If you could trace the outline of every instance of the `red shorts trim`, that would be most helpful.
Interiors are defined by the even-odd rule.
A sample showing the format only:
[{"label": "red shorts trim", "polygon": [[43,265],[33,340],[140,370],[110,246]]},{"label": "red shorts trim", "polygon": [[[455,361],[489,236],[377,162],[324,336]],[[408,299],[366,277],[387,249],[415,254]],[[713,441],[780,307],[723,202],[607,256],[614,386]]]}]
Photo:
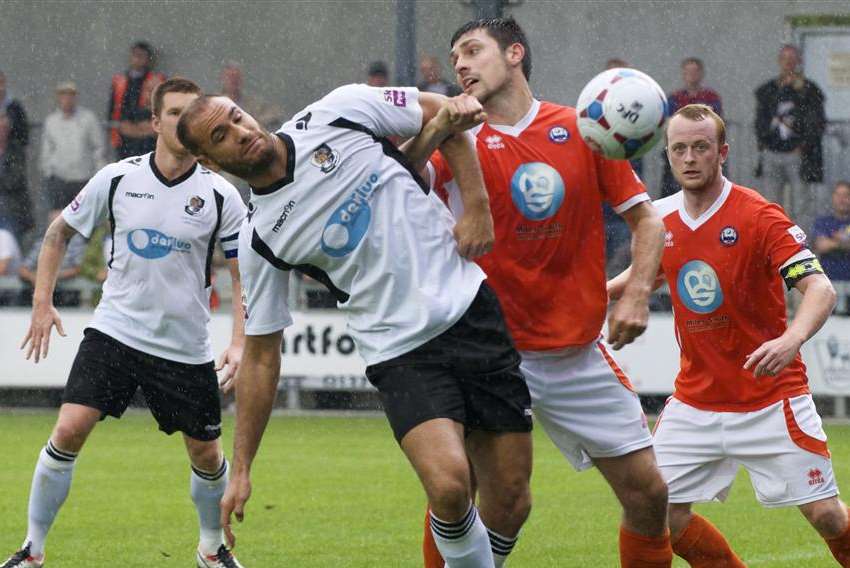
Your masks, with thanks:
[{"label": "red shorts trim", "polygon": [[623,386],[634,393],[635,390],[628,378],[608,352],[600,340],[597,345],[604,358],[615,375]]},{"label": "red shorts trim", "polygon": [[830,459],[831,455],[826,442],[810,436],[803,431],[799,426],[792,410],[789,399],[783,399],[783,409],[788,431],[792,440],[796,445],[805,450],[824,457]]}]

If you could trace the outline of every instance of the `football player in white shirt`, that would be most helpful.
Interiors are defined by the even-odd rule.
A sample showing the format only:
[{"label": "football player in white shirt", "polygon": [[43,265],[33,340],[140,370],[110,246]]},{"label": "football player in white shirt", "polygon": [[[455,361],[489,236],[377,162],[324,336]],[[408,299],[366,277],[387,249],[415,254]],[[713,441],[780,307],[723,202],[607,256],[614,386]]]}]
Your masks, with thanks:
[{"label": "football player in white shirt", "polygon": [[[36,465],[30,496],[28,532],[22,548],[3,564],[3,568],[30,568],[43,566],[46,535],[69,491],[76,458],[96,422],[108,416],[120,417],[140,387],[161,430],[169,434],[182,431],[191,465],[191,494],[200,520],[200,540],[195,560],[198,567],[240,567],[223,542],[219,503],[228,479],[228,467],[219,440],[221,429],[219,386],[215,370],[227,367],[221,387],[229,390],[244,346],[244,319],[236,301],[232,341],[216,368],[213,362],[208,333],[211,257],[216,240],[220,242],[227,257],[236,298],[240,289],[236,259],[238,231],[244,217],[244,207],[236,189],[220,176],[200,166],[177,140],[176,127],[181,111],[200,94],[199,86],[185,79],[173,78],[161,84],[153,94],[153,129],[159,134],[155,152],[108,165],[94,176],[76,198],[48,228],[39,258],[31,325],[22,346],[35,362],[47,356],[52,326],[64,337],[61,319],[51,300],[58,272],[69,238],[77,232],[87,237],[106,216],[110,224],[112,243],[103,295],[79,349],[65,389],[57,423]],[[124,565],[124,559],[107,559],[104,564]]]},{"label": "football player in white shirt", "polygon": [[[177,128],[180,141],[205,164],[220,167],[253,185],[248,218],[240,233],[240,264],[246,313],[246,348],[237,388],[237,421],[232,482],[222,502],[223,525],[230,536],[229,512],[241,520],[250,491],[249,471],[270,412],[279,379],[282,331],[292,321],[285,301],[290,270],[300,271],[327,285],[349,317],[349,328],[367,365],[366,375],[378,390],[395,437],[423,484],[432,512],[430,522],[438,546],[449,567],[494,567],[491,539],[515,538],[530,509],[531,417],[529,393],[519,369],[519,356],[506,329],[498,302],[477,265],[466,258],[488,251],[493,241],[492,219],[472,140],[461,132],[484,119],[479,102],[465,95],[452,99],[410,88],[349,85],[337,89],[299,113],[272,135],[228,98],[216,96],[197,99],[184,113]],[[443,133],[442,149],[454,170],[467,208],[457,227],[441,202],[387,137],[414,137],[429,128]],[[480,516],[471,499],[469,462],[479,478],[491,481],[480,493]]]}]

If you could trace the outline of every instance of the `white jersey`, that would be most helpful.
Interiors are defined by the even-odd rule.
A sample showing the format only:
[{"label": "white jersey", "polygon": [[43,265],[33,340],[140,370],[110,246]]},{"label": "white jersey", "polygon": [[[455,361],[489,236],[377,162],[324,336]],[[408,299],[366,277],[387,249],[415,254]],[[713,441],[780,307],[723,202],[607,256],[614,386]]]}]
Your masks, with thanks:
[{"label": "white jersey", "polygon": [[277,132],[288,152],[286,177],[269,188],[253,189],[248,216],[240,235],[240,267],[246,314],[246,335],[261,335],[281,330],[292,322],[286,302],[290,270],[297,270],[325,284],[349,316],[349,329],[365,362],[371,365],[411,351],[452,326],[470,306],[485,275],[477,265],[459,256],[452,232],[454,221],[444,206],[385,136],[414,137],[421,129],[422,113],[416,88],[375,88],[362,85],[348,85],[337,89],[299,113]]},{"label": "white jersey", "polygon": [[157,170],[153,153],[110,164],[97,173],[62,213],[64,220],[86,238],[108,216],[111,238],[107,278],[103,286],[103,294],[90,326],[139,351],[181,363],[198,364],[213,360],[208,332],[211,261],[216,238],[220,241],[227,258],[236,258],[239,229],[244,218],[244,206],[236,189],[220,176],[196,164],[186,174],[170,182]]}]

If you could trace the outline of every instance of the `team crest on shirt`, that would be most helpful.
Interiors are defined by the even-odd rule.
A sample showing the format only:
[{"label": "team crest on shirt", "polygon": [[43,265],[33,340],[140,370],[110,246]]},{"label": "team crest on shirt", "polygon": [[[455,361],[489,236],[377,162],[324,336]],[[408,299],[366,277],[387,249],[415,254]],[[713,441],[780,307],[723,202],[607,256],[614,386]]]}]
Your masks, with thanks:
[{"label": "team crest on shirt", "polygon": [[559,144],[563,144],[569,140],[569,131],[565,127],[561,126],[553,126],[549,131],[548,135],[551,142]]},{"label": "team crest on shirt", "polygon": [[556,214],[564,200],[565,192],[563,180],[557,170],[547,164],[540,162],[532,162],[520,165],[512,176],[511,183],[511,196],[515,205],[526,219],[537,221],[546,219]]},{"label": "team crest on shirt", "polygon": [[321,172],[326,174],[329,173],[335,169],[339,162],[339,153],[331,149],[327,144],[323,143],[314,151],[310,161],[310,164],[320,169]]},{"label": "team crest on shirt", "polygon": [[725,246],[732,246],[737,242],[738,238],[738,234],[736,229],[731,226],[727,226],[722,229],[719,237],[721,243]]},{"label": "team crest on shirt", "polygon": [[190,197],[187,204],[184,208],[185,213],[193,217],[197,215],[202,211],[205,204],[205,200],[197,195],[193,195],[195,196]]}]

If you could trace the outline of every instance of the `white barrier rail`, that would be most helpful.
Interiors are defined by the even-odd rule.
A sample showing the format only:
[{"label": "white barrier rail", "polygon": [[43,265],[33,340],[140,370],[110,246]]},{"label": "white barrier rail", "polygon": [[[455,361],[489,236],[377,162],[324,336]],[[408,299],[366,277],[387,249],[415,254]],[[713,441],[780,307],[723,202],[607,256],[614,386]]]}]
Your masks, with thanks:
[{"label": "white barrier rail", "polygon": [[[363,378],[364,366],[346,329],[344,316],[334,311],[307,311],[293,314],[296,323],[286,331],[282,367],[282,378],[295,380],[300,388],[316,390],[369,390],[372,386]],[[0,387],[63,387],[84,330],[92,315],[90,310],[66,310],[61,313],[67,337],[59,337],[54,333],[48,358],[37,365],[25,360],[18,347],[28,327],[30,314],[27,309],[5,309],[0,312]],[[634,343],[614,355],[640,394],[670,394],[678,366],[678,347],[674,338],[671,314],[652,314],[647,332]],[[829,396],[850,396],[850,317],[831,317],[820,332],[804,346],[803,351],[813,394]],[[215,356],[226,347],[230,337],[230,316],[225,314],[214,314],[210,326]]]}]

